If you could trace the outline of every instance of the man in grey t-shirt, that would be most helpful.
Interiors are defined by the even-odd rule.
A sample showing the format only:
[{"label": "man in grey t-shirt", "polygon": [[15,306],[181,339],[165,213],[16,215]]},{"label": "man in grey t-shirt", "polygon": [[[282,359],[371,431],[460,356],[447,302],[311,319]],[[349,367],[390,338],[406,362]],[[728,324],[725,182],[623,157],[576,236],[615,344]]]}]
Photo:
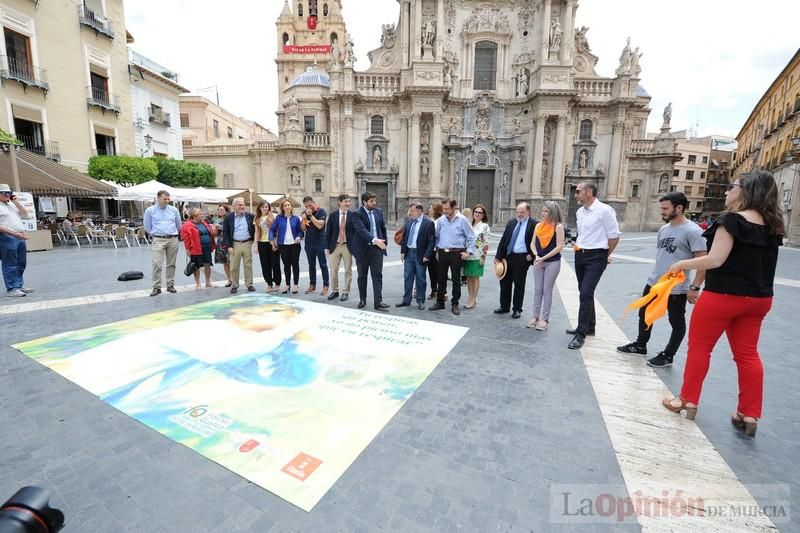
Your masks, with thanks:
[{"label": "man in grey t-shirt", "polygon": [[[657,243],[657,253],[655,265],[642,294],[647,294],[652,286],[668,271],[670,266],[678,261],[706,255],[707,245],[700,226],[685,218],[684,212],[690,203],[683,192],[670,192],[659,199],[662,218],[667,223],[659,229]],[[705,271],[698,271],[691,285],[688,280],[674,288],[668,300],[668,317],[672,330],[667,346],[656,356],[648,360],[648,365],[659,368],[671,366],[675,355],[686,333],[685,309],[687,300],[694,305],[698,297],[699,285],[703,283]],[[636,341],[616,348],[619,352],[646,355],[648,342],[652,331],[644,322],[646,306],[640,309],[639,318],[639,333]]]}]

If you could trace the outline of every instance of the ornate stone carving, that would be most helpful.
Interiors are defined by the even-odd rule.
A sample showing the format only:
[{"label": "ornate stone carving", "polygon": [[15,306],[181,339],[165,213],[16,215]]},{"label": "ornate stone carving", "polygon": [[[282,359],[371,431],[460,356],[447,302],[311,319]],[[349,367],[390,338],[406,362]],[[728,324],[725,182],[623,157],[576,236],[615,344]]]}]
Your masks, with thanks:
[{"label": "ornate stone carving", "polygon": [[364,164],[361,158],[360,157],[356,164],[355,169],[357,171],[362,171],[364,168]]},{"label": "ornate stone carving", "polygon": [[503,34],[511,34],[511,28],[507,16],[498,9],[487,6],[483,6],[474,10],[464,25],[463,32],[470,33],[487,32],[491,32]]},{"label": "ornate stone carving", "polygon": [[375,146],[372,157],[372,162],[373,170],[380,170],[382,166],[382,152],[380,146]]},{"label": "ornate stone carving", "polygon": [[525,3],[519,10],[517,14],[519,31],[523,32],[527,30],[532,27],[533,23],[534,7],[529,3]]},{"label": "ornate stone carving", "polygon": [[547,73],[543,75],[543,80],[547,82],[556,83],[565,82],[569,77],[565,74]]},{"label": "ornate stone carving", "polygon": [[665,129],[669,130],[671,126],[670,125],[671,120],[672,116],[672,106],[670,101],[663,111],[663,124],[661,130]]},{"label": "ornate stone carving", "polygon": [[291,185],[295,187],[300,187],[302,184],[302,179],[299,167],[297,166],[292,166],[290,170]]},{"label": "ornate stone carving", "polygon": [[557,18],[552,18],[550,28],[549,44],[550,52],[555,52],[557,53],[560,49],[562,40],[563,32],[560,23]]},{"label": "ornate stone carving", "polygon": [[430,161],[427,155],[423,155],[420,159],[420,185],[428,185],[430,181],[429,178]]},{"label": "ornate stone carving", "polygon": [[290,122],[298,122],[298,103],[293,94],[283,105],[286,115]]},{"label": "ornate stone carving", "polygon": [[331,47],[331,69],[337,69],[340,65],[340,61],[341,51],[339,47],[338,39],[333,39]]},{"label": "ornate stone carving", "polygon": [[515,116],[512,120],[512,134],[515,136],[519,135],[521,131],[521,120],[519,116]]},{"label": "ornate stone carving", "polygon": [[437,80],[441,79],[441,73],[437,71],[418,71],[415,73],[417,79],[430,81],[433,80]]},{"label": "ornate stone carving", "polygon": [[448,28],[455,28],[456,18],[456,9],[455,0],[445,0],[445,14],[446,24]]},{"label": "ornate stone carving", "polygon": [[351,36],[348,35],[345,42],[344,51],[344,67],[353,67],[356,60],[354,52],[354,44]]},{"label": "ornate stone carving", "polygon": [[658,192],[660,193],[664,193],[668,192],[669,188],[669,178],[668,174],[664,173],[665,174],[662,174],[659,181]]},{"label": "ornate stone carving", "polygon": [[585,72],[588,66],[584,57],[579,55],[574,58],[573,62],[573,66],[577,72]]},{"label": "ornate stone carving", "polygon": [[462,129],[462,122],[460,117],[453,116],[450,117],[448,129],[451,135],[461,135]]},{"label": "ornate stone carving", "polygon": [[523,46],[520,53],[514,57],[512,65],[517,66],[526,66],[531,63],[535,62],[535,56],[527,50],[527,46]]},{"label": "ornate stone carving", "polygon": [[640,60],[643,54],[637,46],[631,57],[631,71],[634,76],[638,77],[641,72]]},{"label": "ornate stone carving", "polygon": [[436,24],[436,20],[433,15],[429,15],[425,17],[423,22],[422,35],[422,40],[421,44],[424,46],[432,46],[435,40],[437,32]]},{"label": "ornate stone carving", "polygon": [[422,152],[428,152],[430,147],[430,127],[427,122],[423,125],[420,139],[421,139],[420,143]]},{"label": "ornate stone carving", "polygon": [[616,76],[626,75],[630,75],[632,66],[632,52],[630,46],[631,40],[629,36],[626,41],[626,45],[623,49],[620,56],[619,61],[619,65],[616,71]]},{"label": "ornate stone carving", "polygon": [[388,49],[392,49],[396,42],[396,29],[394,24],[382,24],[382,30],[381,43],[384,48]]},{"label": "ornate stone carving", "polygon": [[528,77],[525,69],[521,69],[518,76],[518,96],[526,96],[528,92]]},{"label": "ornate stone carving", "polygon": [[576,30],[575,41],[576,49],[578,53],[589,52],[591,51],[586,35],[590,28],[586,26],[582,26],[581,28]]},{"label": "ornate stone carving", "polygon": [[476,112],[476,133],[481,134],[487,134],[490,132],[491,120],[491,104],[485,97],[479,100]]}]

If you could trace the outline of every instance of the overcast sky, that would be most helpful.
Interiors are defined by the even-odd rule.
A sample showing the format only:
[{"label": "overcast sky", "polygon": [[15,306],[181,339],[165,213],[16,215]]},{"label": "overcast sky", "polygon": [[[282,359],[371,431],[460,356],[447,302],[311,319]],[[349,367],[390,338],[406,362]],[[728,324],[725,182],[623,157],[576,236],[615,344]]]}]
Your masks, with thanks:
[{"label": "overcast sky", "polygon": [[[799,46],[800,0],[763,0],[759,4],[748,0],[581,0],[575,25],[589,25],[588,39],[593,53],[600,58],[596,71],[603,76],[612,76],[627,35],[643,51],[641,83],[652,97],[649,131],[657,131],[665,104],[673,102],[673,130],[696,128],[698,135],[714,134],[735,136],[764,91],[796,52]],[[222,105],[235,113],[257,121],[275,131],[278,97],[276,87],[276,20],[283,6],[283,0],[132,0],[125,3],[128,30],[135,37],[134,49],[179,74],[181,84],[194,91],[217,84]],[[369,68],[366,52],[379,46],[381,24],[397,22],[399,8],[397,0],[342,0],[344,17],[356,46],[358,70]],[[206,96],[215,99],[212,90]]]}]

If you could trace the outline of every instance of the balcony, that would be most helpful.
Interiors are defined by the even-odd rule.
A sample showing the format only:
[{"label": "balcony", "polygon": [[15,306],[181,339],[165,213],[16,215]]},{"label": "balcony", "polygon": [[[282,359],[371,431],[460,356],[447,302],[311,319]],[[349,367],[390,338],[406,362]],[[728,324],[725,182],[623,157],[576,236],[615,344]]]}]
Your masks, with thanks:
[{"label": "balcony", "polygon": [[171,114],[163,111],[163,109],[156,107],[149,107],[149,122],[164,125],[168,127],[172,126],[171,125]]},{"label": "balcony", "polygon": [[80,24],[95,30],[96,34],[102,34],[112,40],[115,38],[115,34],[112,28],[112,24],[107,18],[92,11],[85,5],[82,4],[78,6]]},{"label": "balcony", "polygon": [[629,153],[634,154],[649,154],[654,153],[655,149],[655,140],[637,139],[633,139],[630,144]]},{"label": "balcony", "polygon": [[329,133],[305,133],[304,141],[304,145],[308,147],[328,147],[330,144]]},{"label": "balcony", "polygon": [[578,91],[578,94],[582,97],[611,97],[613,90],[613,81],[609,80],[597,80],[575,79],[573,82],[574,89]]},{"label": "balcony", "polygon": [[364,96],[375,97],[392,97],[400,88],[400,76],[387,74],[357,74],[355,77],[355,84],[356,90]]},{"label": "balcony", "polygon": [[88,106],[92,107],[96,107],[100,109],[105,113],[105,111],[111,111],[118,115],[121,111],[119,103],[119,97],[116,95],[111,95],[104,89],[90,86],[86,88],[88,93],[87,102]]},{"label": "balcony", "polygon": [[47,70],[36,67],[25,61],[20,61],[16,58],[7,56],[0,56],[0,79],[4,84],[6,80],[10,80],[18,82],[22,84],[25,92],[29,86],[41,89],[46,93],[49,89],[49,85],[47,81]]},{"label": "balcony", "polygon": [[19,139],[27,150],[47,158],[56,162],[61,162],[61,157],[59,144],[57,141],[53,141],[37,139],[35,137],[26,135],[16,135],[17,139]]}]

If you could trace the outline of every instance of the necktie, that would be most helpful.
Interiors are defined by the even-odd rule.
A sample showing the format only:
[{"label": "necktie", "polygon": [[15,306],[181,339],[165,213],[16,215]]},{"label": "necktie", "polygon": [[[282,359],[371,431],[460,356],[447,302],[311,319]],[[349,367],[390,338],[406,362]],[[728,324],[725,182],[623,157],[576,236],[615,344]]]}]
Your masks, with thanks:
[{"label": "necktie", "polygon": [[373,236],[373,238],[377,239],[378,237],[376,224],[374,216],[374,211],[370,209],[369,213],[371,232]]},{"label": "necktie", "polygon": [[408,243],[409,247],[416,248],[416,240],[417,236],[416,232],[417,228],[418,220],[414,219],[411,223],[409,238]]},{"label": "necktie", "polygon": [[345,243],[346,216],[346,212],[342,212],[340,218],[340,223],[338,240],[338,244],[342,244]]},{"label": "necktie", "polygon": [[510,241],[507,247],[507,253],[509,254],[513,253],[513,250],[518,237],[521,226],[521,222],[517,221],[517,224],[514,230]]}]

